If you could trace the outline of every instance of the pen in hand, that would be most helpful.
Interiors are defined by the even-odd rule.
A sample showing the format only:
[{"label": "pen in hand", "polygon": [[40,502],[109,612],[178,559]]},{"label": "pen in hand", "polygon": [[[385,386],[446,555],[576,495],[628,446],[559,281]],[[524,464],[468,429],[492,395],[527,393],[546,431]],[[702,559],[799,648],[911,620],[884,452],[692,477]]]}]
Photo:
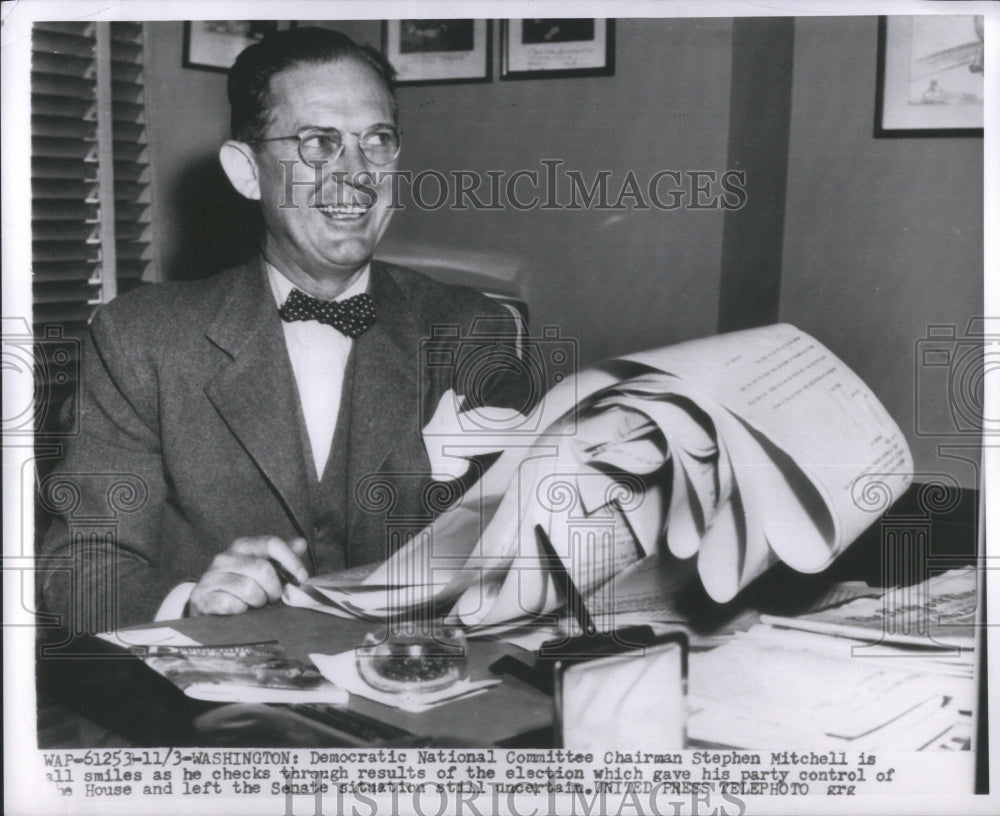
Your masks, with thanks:
[{"label": "pen in hand", "polygon": [[283,583],[291,585],[295,587],[300,587],[300,580],[286,568],[281,562],[274,558],[268,558],[269,562],[276,572]]}]

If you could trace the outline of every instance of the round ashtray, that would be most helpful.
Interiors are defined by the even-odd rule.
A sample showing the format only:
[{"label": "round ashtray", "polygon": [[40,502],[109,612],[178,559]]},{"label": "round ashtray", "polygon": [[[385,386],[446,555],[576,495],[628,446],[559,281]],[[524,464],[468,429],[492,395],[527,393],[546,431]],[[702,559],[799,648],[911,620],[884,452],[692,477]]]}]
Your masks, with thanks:
[{"label": "round ashtray", "polygon": [[423,694],[448,688],[463,679],[467,672],[467,642],[463,631],[453,628],[441,628],[423,634],[404,630],[395,632],[372,632],[366,635],[364,645],[357,650],[356,663],[360,677],[374,689],[384,692],[402,694]]}]

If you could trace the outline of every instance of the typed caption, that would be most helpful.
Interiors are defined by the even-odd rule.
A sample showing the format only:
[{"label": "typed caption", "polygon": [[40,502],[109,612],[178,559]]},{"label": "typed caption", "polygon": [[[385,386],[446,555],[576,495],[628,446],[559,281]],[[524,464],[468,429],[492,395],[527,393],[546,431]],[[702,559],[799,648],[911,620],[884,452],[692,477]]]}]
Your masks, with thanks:
[{"label": "typed caption", "polygon": [[660,814],[698,813],[739,816],[753,811],[748,802],[758,797],[843,797],[914,792],[913,754],[881,755],[863,751],[744,751],[713,749],[658,753],[645,750],[584,752],[561,749],[491,749],[351,748],[339,749],[166,748],[42,751],[47,782],[62,800],[93,804],[127,798],[131,803],[219,799],[241,802],[259,813],[264,802],[276,816],[430,814],[545,813],[547,804],[558,807],[558,812]]}]

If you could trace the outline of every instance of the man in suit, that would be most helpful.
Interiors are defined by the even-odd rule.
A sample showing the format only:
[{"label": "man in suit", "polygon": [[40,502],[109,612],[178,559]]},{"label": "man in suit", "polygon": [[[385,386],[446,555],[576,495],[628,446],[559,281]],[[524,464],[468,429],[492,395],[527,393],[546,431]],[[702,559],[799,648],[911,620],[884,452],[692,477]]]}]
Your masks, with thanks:
[{"label": "man in suit", "polygon": [[[84,354],[79,436],[70,441],[64,461],[40,488],[40,502],[57,516],[41,547],[40,591],[45,610],[61,614],[63,626],[80,633],[170,616],[237,613],[279,600],[283,581],[379,561],[447,505],[433,489],[420,428],[455,381],[455,366],[423,365],[435,327],[450,327],[434,345],[460,363],[474,324],[497,331],[512,327],[504,309],[471,290],[437,284],[413,272],[371,260],[392,214],[390,184],[399,149],[391,67],[375,52],[327,29],[298,29],[274,34],[243,52],[229,74],[232,136],[219,151],[223,168],[239,194],[260,202],[264,231],[259,259],[203,281],[144,287],[105,306],[94,318]],[[478,402],[524,409],[530,385],[499,370],[479,379]]]}]

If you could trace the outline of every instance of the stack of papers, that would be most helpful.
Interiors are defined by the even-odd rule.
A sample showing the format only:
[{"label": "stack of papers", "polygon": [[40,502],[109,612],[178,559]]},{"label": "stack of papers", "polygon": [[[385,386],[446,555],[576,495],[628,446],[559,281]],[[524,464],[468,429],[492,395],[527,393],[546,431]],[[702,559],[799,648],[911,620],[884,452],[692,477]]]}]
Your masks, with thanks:
[{"label": "stack of papers", "polygon": [[773,625],[882,643],[897,644],[961,651],[968,657],[974,647],[977,604],[976,583],[977,572],[972,566],[942,573],[914,586],[898,587],[876,597],[864,597],[792,618],[763,615],[761,621]]}]

